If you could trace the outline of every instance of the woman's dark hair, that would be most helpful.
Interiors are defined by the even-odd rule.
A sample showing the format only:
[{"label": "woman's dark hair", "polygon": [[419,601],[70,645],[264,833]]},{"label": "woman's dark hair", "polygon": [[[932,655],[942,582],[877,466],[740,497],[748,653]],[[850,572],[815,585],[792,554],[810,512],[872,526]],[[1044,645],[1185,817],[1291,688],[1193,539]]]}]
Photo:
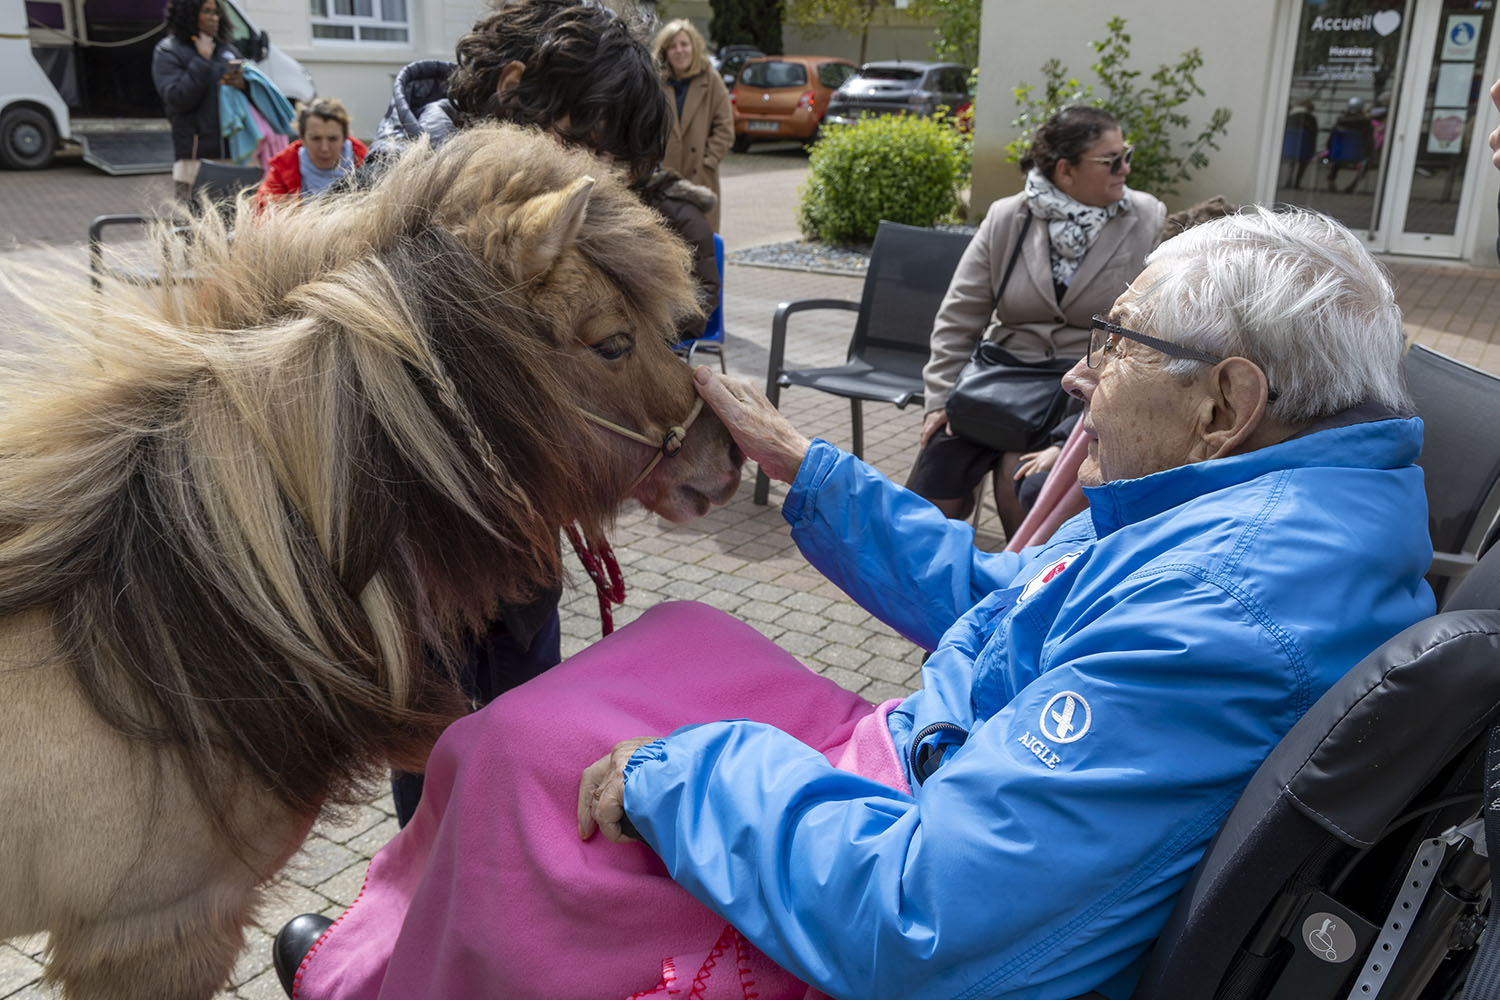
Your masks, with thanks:
[{"label": "woman's dark hair", "polygon": [[[165,10],[164,17],[167,33],[184,43],[189,44],[198,30],[197,21],[199,12],[208,0],[168,0]],[[221,8],[218,30],[215,38],[220,44],[228,43],[230,35],[229,19],[225,17]]]},{"label": "woman's dark hair", "polygon": [[1035,130],[1031,144],[1019,164],[1024,172],[1036,167],[1050,180],[1054,179],[1056,164],[1063,160],[1075,162],[1107,131],[1119,129],[1120,125],[1115,117],[1101,108],[1081,105],[1073,105],[1059,110]]},{"label": "woman's dark hair", "polygon": [[[670,129],[669,107],[649,50],[620,16],[590,0],[522,0],[508,4],[478,22],[456,45],[457,67],[449,79],[449,97],[465,126],[483,118],[537,126],[554,132],[568,142],[611,156],[638,178],[647,176],[664,155]],[[520,81],[502,96],[495,93],[504,67],[514,60],[524,64]]]}]

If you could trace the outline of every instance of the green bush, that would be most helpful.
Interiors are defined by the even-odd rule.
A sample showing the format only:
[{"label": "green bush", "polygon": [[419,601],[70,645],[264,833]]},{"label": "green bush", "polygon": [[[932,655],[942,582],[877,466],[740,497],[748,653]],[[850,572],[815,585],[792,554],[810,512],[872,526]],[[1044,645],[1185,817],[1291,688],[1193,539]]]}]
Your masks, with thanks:
[{"label": "green bush", "polygon": [[969,161],[968,141],[944,117],[884,116],[863,119],[851,125],[826,126],[810,155],[808,180],[800,190],[799,223],[806,237],[828,243],[869,242],[882,219],[919,226],[955,221],[960,204],[957,190],[967,177]]}]

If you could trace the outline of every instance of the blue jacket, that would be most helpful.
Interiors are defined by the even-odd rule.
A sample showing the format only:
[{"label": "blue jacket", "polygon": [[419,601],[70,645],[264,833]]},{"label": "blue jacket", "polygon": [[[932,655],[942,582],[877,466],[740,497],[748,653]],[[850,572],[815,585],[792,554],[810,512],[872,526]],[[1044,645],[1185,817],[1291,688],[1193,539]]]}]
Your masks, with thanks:
[{"label": "blue jacket", "polygon": [[276,86],[254,66],[244,62],[242,68],[247,90],[243,93],[235,87],[219,86],[219,109],[220,127],[226,141],[229,158],[239,165],[247,165],[253,156],[257,144],[263,137],[250,114],[250,103],[256,108],[274,130],[289,137],[296,137],[295,111]]},{"label": "blue jacket", "polygon": [[895,746],[906,758],[914,796],[834,769],[817,752],[771,727],[741,720],[686,727],[635,752],[626,768],[626,813],[678,882],[722,915],[779,964],[836,998],[1067,998],[1096,989],[1123,997],[1199,855],[1263,757],[1330,684],[1385,639],[1435,610],[1424,574],[1431,559],[1417,419],[1387,419],[1311,432],[1266,449],[1089,489],[1090,510],[1067,522],[1046,546],[995,555],[975,550],[970,530],[825,442],[814,442],[783,507],[794,538],[809,559],[864,607],[931,652],[921,686],[889,718]]}]

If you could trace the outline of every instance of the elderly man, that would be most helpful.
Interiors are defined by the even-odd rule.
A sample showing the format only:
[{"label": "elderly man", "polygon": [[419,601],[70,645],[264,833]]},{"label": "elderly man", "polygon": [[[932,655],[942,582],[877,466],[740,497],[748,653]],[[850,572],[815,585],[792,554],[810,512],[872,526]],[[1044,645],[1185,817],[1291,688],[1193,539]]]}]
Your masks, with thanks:
[{"label": "elderly man", "polygon": [[[1188,873],[1259,762],[1328,685],[1384,640],[1435,609],[1423,576],[1430,561],[1417,422],[1401,385],[1402,326],[1389,282],[1352,233],[1320,215],[1257,210],[1205,224],[1164,244],[1094,330],[1089,351],[1065,381],[1086,403],[1088,509],[1039,548],[995,555],[975,550],[971,530],[827,442],[806,440],[747,383],[698,369],[700,391],[770,476],[792,483],[783,510],[806,557],[865,607],[930,651],[917,693],[876,708],[807,671],[749,630],[697,605],[667,605],[449,730],[433,755],[428,786],[442,789],[372,864],[364,894],[304,964],[306,997],[664,997],[675,989],[728,996],[855,998],[1124,996]],[[625,738],[571,782],[568,773]]]}]

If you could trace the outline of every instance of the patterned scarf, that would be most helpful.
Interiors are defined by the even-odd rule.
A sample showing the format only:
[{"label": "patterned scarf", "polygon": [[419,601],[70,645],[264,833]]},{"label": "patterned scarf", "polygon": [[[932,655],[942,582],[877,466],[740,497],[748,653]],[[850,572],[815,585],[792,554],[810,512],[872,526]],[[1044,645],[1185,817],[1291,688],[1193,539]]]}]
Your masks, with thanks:
[{"label": "patterned scarf", "polygon": [[1069,285],[1084,256],[1106,224],[1119,212],[1130,210],[1129,188],[1120,200],[1104,208],[1082,204],[1060,190],[1038,168],[1032,168],[1026,176],[1025,193],[1027,205],[1032,214],[1048,221],[1051,266],[1054,282],[1065,287]]}]

